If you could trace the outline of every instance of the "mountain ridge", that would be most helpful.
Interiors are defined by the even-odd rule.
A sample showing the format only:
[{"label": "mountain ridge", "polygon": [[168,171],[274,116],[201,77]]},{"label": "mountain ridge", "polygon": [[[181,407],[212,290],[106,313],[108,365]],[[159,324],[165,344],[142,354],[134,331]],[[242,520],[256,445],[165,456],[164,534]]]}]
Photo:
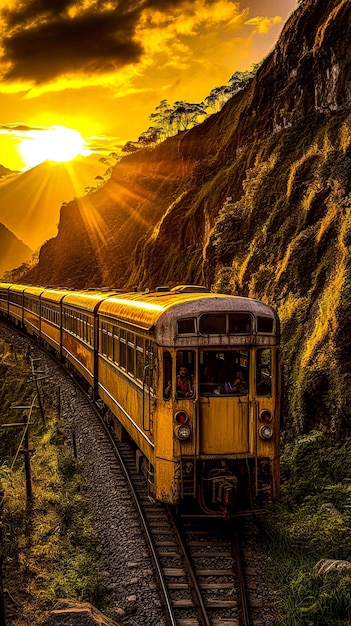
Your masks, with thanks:
[{"label": "mountain ridge", "polygon": [[8,169],[8,175],[0,178],[0,221],[20,239],[26,242],[32,249],[36,249],[46,241],[57,234],[57,226],[61,205],[77,196],[84,195],[86,186],[92,186],[97,175],[102,175],[106,169],[106,165],[99,162],[97,155],[91,159],[87,157],[81,157],[67,163],[58,163],[47,161],[27,170],[20,172],[12,172]]},{"label": "mountain ridge", "polygon": [[0,247],[1,251],[0,260],[0,277],[7,271],[11,270],[15,267],[17,267],[24,263],[31,261],[32,251],[25,243],[21,241],[5,226],[0,222]]}]

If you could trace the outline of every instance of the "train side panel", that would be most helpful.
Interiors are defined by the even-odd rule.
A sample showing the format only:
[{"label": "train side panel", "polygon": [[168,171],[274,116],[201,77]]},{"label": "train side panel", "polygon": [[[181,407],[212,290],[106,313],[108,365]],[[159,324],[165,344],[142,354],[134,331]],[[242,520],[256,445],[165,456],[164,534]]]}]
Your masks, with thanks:
[{"label": "train side panel", "polygon": [[91,387],[94,388],[94,348],[85,343],[78,337],[63,329],[62,334],[62,354],[75,368],[79,372],[83,378],[87,380]]},{"label": "train side panel", "polygon": [[68,290],[59,290],[47,289],[41,295],[41,339],[52,348],[61,356],[62,330],[62,302],[64,297],[70,293]]},{"label": "train side panel", "polygon": [[59,355],[61,346],[61,331],[60,327],[55,325],[49,321],[42,318],[41,323],[41,336],[42,340],[49,344]]},{"label": "train side panel", "polygon": [[154,408],[149,401],[149,395],[143,392],[142,386],[137,384],[129,379],[110,361],[109,361],[100,354],[98,367],[99,375],[98,391],[101,398],[136,443],[138,447],[152,464],[154,463],[154,438],[153,434]]},{"label": "train side panel", "polygon": [[9,320],[14,323],[18,326],[23,327],[24,304],[23,302],[25,285],[12,285],[9,289],[9,313],[8,311]]},{"label": "train side panel", "polygon": [[23,323],[25,329],[28,334],[38,337],[40,336],[41,317],[40,314],[40,298],[41,294],[44,290],[43,288],[33,287],[29,287],[24,290],[24,300]]},{"label": "train side panel", "polygon": [[9,309],[9,293],[10,283],[0,283],[0,315],[1,315],[7,318],[8,317]]}]

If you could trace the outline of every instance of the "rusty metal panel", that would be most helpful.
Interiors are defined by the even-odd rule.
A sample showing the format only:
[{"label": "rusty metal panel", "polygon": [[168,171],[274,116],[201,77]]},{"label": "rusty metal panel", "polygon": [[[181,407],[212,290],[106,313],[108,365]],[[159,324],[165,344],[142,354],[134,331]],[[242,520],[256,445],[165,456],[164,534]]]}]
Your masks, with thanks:
[{"label": "rusty metal panel", "polygon": [[178,467],[173,459],[164,459],[156,458],[155,469],[155,473],[157,477],[155,488],[156,489],[155,494],[156,499],[167,503],[174,504],[178,501],[180,485],[179,480],[179,462]]},{"label": "rusty metal panel", "polygon": [[249,405],[248,401],[244,402],[243,399],[223,396],[212,398],[208,397],[200,399],[200,455],[226,455],[249,454],[254,452],[250,450],[250,428]]}]

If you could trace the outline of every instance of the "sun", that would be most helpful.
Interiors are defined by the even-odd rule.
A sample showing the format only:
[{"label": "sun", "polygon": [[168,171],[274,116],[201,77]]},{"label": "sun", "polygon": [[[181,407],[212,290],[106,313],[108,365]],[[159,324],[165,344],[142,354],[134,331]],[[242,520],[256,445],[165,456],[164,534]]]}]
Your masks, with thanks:
[{"label": "sun", "polygon": [[86,148],[84,140],[79,131],[62,126],[55,126],[45,129],[32,130],[26,133],[26,137],[22,139],[21,143],[18,148],[23,159],[28,167],[33,167],[45,161],[66,162],[70,161],[80,154],[85,156],[91,152]]}]

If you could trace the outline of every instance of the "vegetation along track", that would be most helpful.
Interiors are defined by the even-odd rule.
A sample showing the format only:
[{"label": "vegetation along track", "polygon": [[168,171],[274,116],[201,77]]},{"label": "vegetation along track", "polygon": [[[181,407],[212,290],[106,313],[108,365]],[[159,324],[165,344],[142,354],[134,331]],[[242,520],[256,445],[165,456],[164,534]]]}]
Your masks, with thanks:
[{"label": "vegetation along track", "polygon": [[[92,402],[76,386],[77,382],[59,369],[55,374],[55,380],[62,393],[51,382],[47,385],[56,399],[60,396],[61,410],[76,455],[85,468],[89,491],[97,513],[97,520],[108,567],[107,584],[113,596],[124,626],[131,624],[161,626],[168,624],[180,626],[242,626],[250,624],[269,626],[273,623],[270,613],[265,611],[255,592],[261,585],[250,582],[254,593],[250,600],[254,617],[250,622],[248,603],[245,598],[242,571],[238,555],[238,539],[233,525],[219,520],[174,517],[172,510],[153,501],[147,496],[145,476],[137,472],[136,456],[131,442],[118,442],[110,433],[96,404]],[[40,350],[41,360],[46,362],[44,368],[52,373],[53,362]],[[37,346],[26,337],[25,342],[30,342],[32,354],[36,357]],[[145,546],[145,536],[152,556],[153,566]],[[251,579],[255,574],[255,568],[251,566]],[[11,329],[6,333],[14,336]],[[128,475],[126,486],[124,474]],[[139,531],[142,526],[144,535]]]}]

